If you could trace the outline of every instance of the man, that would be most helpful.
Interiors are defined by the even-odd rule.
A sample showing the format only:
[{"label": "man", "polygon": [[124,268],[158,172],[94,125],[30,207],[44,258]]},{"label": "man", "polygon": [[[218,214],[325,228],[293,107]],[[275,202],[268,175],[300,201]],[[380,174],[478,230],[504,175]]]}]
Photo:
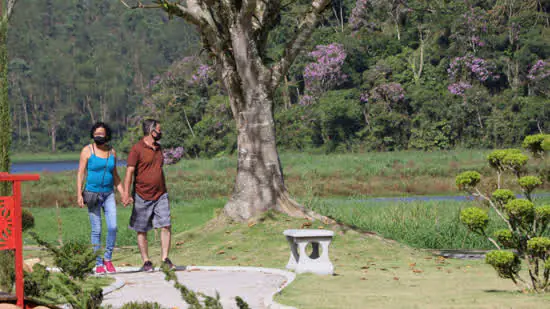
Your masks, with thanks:
[{"label": "man", "polygon": [[[161,250],[162,266],[175,270],[175,266],[168,257],[171,238],[171,221],[169,200],[162,168],[164,163],[162,150],[158,142],[162,136],[160,123],[152,119],[148,119],[143,122],[143,131],[144,137],[132,147],[127,160],[127,170],[125,180],[125,207],[130,203],[134,202],[129,228],[137,231],[137,240],[143,263],[142,271],[152,272],[154,268],[148,254],[147,232],[154,228],[161,228]],[[134,177],[133,198],[129,195],[131,183]]]}]

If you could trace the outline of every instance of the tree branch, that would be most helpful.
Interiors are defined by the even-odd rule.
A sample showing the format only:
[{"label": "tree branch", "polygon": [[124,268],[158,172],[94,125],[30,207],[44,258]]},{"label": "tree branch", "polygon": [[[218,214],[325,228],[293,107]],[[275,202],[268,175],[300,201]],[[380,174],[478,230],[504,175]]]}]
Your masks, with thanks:
[{"label": "tree branch", "polygon": [[10,18],[13,14],[14,9],[15,5],[18,0],[7,0],[7,6],[6,15],[5,15],[7,20],[9,21]]},{"label": "tree branch", "polygon": [[510,223],[505,217],[499,210],[497,206],[495,205],[491,199],[481,193],[478,188],[475,188],[475,189],[477,193],[475,193],[472,195],[480,197],[486,200],[495,211],[500,218],[506,223],[509,229],[513,234],[514,232],[514,230]]},{"label": "tree branch", "polygon": [[252,24],[254,35],[256,39],[257,43],[257,47],[260,55],[263,56],[267,45],[267,41],[269,33],[278,23],[280,20],[281,4],[281,0],[261,0],[258,1],[253,15],[252,16]]},{"label": "tree branch", "polygon": [[306,14],[298,28],[294,37],[287,46],[280,61],[272,68],[272,89],[276,89],[283,75],[286,75],[290,67],[299,53],[307,42],[316,26],[319,24],[322,14],[332,0],[312,0],[311,10]]}]

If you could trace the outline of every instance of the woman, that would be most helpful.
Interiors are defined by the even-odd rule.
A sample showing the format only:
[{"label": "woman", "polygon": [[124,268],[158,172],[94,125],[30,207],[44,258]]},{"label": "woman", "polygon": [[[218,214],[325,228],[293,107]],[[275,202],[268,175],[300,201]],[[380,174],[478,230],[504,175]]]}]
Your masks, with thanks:
[{"label": "woman", "polygon": [[[116,203],[114,191],[115,186],[120,194],[124,196],[123,185],[118,174],[116,167],[116,152],[107,144],[111,139],[111,130],[105,123],[99,122],[92,127],[90,134],[94,142],[86,146],[82,149],[80,158],[77,181],[77,192],[78,204],[82,209],[87,204],[91,227],[91,240],[95,252],[101,247],[101,233],[102,227],[101,210],[103,210],[108,231],[107,236],[104,257],[97,256],[95,274],[115,273],[116,271],[111,261],[113,249],[116,241],[117,228],[116,209]],[[83,181],[86,174],[86,184],[83,192],[82,190]]]}]

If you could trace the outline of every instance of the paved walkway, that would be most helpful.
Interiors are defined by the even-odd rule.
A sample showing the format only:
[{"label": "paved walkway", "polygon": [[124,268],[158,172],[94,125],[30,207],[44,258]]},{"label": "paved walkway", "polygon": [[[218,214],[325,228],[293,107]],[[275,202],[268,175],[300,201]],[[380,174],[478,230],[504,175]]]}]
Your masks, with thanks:
[{"label": "paved walkway", "polygon": [[[274,273],[270,271],[243,271],[229,268],[225,269],[221,268],[215,270],[195,269],[176,272],[180,283],[192,290],[201,292],[207,295],[214,296],[219,292],[223,309],[236,308],[235,297],[239,296],[245,300],[251,308],[266,308],[265,303],[271,303],[272,295],[275,293],[292,279],[282,273]],[[135,301],[142,302],[146,301],[157,302],[166,308],[188,308],[187,304],[183,301],[179,292],[173,286],[173,282],[164,281],[164,274],[158,271],[153,273],[134,272],[120,273],[114,276],[119,282],[124,281],[125,285],[121,288],[105,295],[103,305],[111,305],[116,308],[127,302]],[[275,305],[271,308],[280,308]]]}]

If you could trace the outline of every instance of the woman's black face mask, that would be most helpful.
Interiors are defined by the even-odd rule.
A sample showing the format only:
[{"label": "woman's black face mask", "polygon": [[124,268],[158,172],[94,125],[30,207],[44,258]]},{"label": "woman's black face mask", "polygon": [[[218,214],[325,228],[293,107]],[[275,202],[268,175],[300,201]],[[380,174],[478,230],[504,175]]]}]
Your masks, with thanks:
[{"label": "woman's black face mask", "polygon": [[107,141],[106,137],[104,136],[94,136],[94,142],[98,145],[102,145],[106,143]]}]

